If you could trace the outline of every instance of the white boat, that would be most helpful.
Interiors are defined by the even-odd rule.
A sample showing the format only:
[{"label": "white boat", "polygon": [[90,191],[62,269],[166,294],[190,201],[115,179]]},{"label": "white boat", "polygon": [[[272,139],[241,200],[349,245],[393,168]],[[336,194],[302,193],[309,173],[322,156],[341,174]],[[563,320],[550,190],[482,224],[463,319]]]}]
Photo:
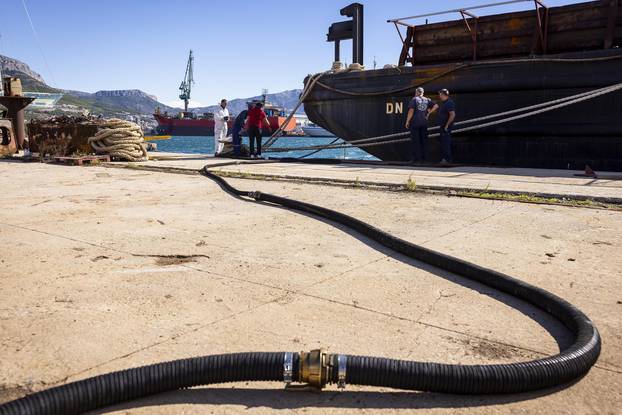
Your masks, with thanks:
[{"label": "white boat", "polygon": [[323,128],[312,123],[309,123],[305,126],[301,127],[306,136],[313,137],[332,137],[335,135]]}]

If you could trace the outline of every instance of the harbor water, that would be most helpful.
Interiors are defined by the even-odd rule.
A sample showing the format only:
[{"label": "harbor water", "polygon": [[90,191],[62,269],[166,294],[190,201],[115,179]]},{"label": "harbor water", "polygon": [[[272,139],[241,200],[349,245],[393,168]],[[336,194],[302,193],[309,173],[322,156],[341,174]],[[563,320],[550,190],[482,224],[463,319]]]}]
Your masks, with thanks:
[{"label": "harbor water", "polygon": [[[214,140],[213,136],[174,136],[167,140],[162,140],[154,141],[157,145],[159,151],[168,152],[209,154],[214,152]],[[309,156],[309,158],[323,158],[340,159],[363,160],[377,160],[375,157],[360,149],[356,148],[347,148],[343,149],[330,149],[322,150]],[[319,145],[325,145],[330,143],[337,137],[304,137],[283,137],[276,141],[274,148],[282,148],[303,147]],[[264,151],[264,156],[275,157],[302,157],[312,152],[308,150],[294,151],[284,152],[270,152]],[[248,137],[243,137],[243,144],[248,145]],[[343,143],[340,139],[337,143]],[[268,138],[264,138],[265,143]]]}]

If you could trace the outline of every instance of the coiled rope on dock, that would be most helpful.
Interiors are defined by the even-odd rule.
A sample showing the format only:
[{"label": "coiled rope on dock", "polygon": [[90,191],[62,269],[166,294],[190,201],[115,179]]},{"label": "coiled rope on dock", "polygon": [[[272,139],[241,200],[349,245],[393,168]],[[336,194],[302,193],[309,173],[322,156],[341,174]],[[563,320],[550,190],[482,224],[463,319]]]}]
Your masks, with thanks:
[{"label": "coiled rope on dock", "polygon": [[[489,127],[537,115],[599,97],[622,89],[622,83],[618,83],[613,85],[558,99],[520,108],[461,121],[454,124],[454,126],[465,125],[501,117],[507,117],[501,119],[458,129],[451,131],[455,134]],[[358,140],[353,140],[346,143],[300,147],[293,147],[271,148],[265,152],[279,152],[332,149],[352,148],[353,147],[362,148],[375,146],[392,144],[411,141],[407,136],[411,134],[408,130],[403,132],[390,134],[366,138]],[[427,136],[431,138],[440,136],[440,133],[434,133]],[[440,126],[430,127],[431,131],[438,130]]]},{"label": "coiled rope on dock", "polygon": [[105,121],[100,124],[100,128],[96,134],[88,139],[89,144],[93,147],[97,154],[106,154],[112,157],[128,161],[143,161],[147,159],[147,152],[144,143],[144,136],[140,126],[129,121],[117,119],[111,119]]}]

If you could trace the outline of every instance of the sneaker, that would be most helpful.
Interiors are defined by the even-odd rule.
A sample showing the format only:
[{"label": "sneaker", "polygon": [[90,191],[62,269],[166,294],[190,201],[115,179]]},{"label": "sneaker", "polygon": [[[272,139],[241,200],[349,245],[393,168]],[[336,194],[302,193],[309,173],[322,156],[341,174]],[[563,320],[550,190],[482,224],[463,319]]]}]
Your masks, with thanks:
[{"label": "sneaker", "polygon": [[440,162],[441,165],[447,165],[451,164],[445,159],[442,159]]}]

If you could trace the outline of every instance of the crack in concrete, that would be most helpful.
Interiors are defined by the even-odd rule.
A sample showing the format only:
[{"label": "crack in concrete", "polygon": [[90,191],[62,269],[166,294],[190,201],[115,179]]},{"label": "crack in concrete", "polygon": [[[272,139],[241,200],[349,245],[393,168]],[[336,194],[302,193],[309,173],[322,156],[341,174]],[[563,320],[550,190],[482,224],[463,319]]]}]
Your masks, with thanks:
[{"label": "crack in concrete", "polygon": [[456,294],[446,295],[443,294],[443,290],[439,290],[438,295],[426,311],[422,312],[419,317],[414,321],[419,324],[420,324],[422,319],[426,316],[430,315],[430,314],[433,310],[439,301],[443,298],[451,297],[455,295]]},{"label": "crack in concrete", "polygon": [[159,258],[172,259],[190,259],[202,257],[205,258],[211,258],[207,255],[201,254],[194,254],[190,255],[178,254],[160,255],[156,254],[137,254],[131,253],[132,256],[137,257]]},{"label": "crack in concrete", "polygon": [[141,352],[166,343],[186,335],[199,331],[203,329],[234,318],[243,314],[254,311],[266,305],[277,301],[286,296],[283,295],[244,310],[239,311],[226,316],[198,326],[186,331],[175,334],[163,340],[155,342],[134,350],[123,355],[117,356],[113,358],[82,370],[78,372],[69,375],[62,381],[57,382],[61,383],[69,379],[75,377],[108,364],[134,355]]},{"label": "crack in concrete", "polygon": [[[502,346],[516,348],[520,350],[533,353],[540,356],[549,356],[550,353],[498,340],[472,334],[466,332],[445,327],[422,321],[420,320],[432,311],[434,304],[429,308],[428,313],[424,313],[417,319],[413,319],[393,314],[354,304],[344,302],[308,293],[303,291],[284,288],[236,277],[216,273],[187,265],[183,265],[196,271],[216,275],[223,278],[235,280],[236,281],[284,291],[287,293],[275,299],[274,302],[286,297],[291,294],[306,297],[312,298],[347,307],[349,307],[395,319],[412,323],[439,330],[461,335],[465,337],[484,341]],[[613,373],[622,374],[622,371],[604,367],[596,364],[595,368],[602,369]],[[435,303],[446,297],[452,296],[450,295],[443,295],[442,290],[435,302]],[[377,262],[372,260],[370,263]]]},{"label": "crack in concrete", "polygon": [[138,257],[161,258],[164,259],[192,259],[201,257],[210,259],[209,255],[201,254],[138,254],[112,247],[98,244],[83,240],[49,232],[4,222],[0,222],[0,225],[2,225],[28,231],[44,234],[48,236],[59,238],[79,243],[86,244],[98,248],[112,251]]},{"label": "crack in concrete", "polygon": [[445,233],[440,235],[435,236],[429,239],[422,242],[421,245],[428,244],[430,242],[441,239],[447,236],[465,229],[477,224],[479,224],[489,219],[507,211],[517,206],[516,204],[512,204],[508,206],[503,206],[495,212],[483,218],[470,222]]},{"label": "crack in concrete", "polygon": [[53,200],[51,199],[47,199],[42,201],[31,205],[31,207],[39,206],[39,205],[50,202]]},{"label": "crack in concrete", "polygon": [[315,282],[304,287],[306,288],[310,288],[338,278],[358,269],[360,269],[383,260],[390,257],[387,255],[382,255],[381,257],[353,267],[347,270],[341,272],[337,274]]}]

